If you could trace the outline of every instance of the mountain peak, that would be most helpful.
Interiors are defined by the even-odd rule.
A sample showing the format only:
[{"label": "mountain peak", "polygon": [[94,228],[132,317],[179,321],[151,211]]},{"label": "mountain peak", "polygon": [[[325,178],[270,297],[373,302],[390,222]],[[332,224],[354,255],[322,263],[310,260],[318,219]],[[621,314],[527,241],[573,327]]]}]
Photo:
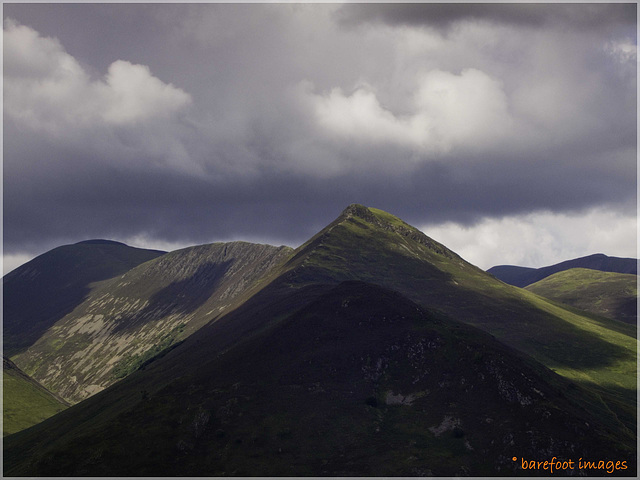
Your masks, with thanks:
[{"label": "mountain peak", "polygon": [[385,211],[375,208],[369,207],[359,204],[351,204],[344,210],[338,218],[339,221],[343,221],[355,217],[373,225],[384,228],[386,230],[402,228],[406,230],[407,229],[413,232],[421,232],[414,227],[408,224],[399,218]]},{"label": "mountain peak", "polygon": [[448,258],[454,258],[456,255],[443,245],[435,241],[418,229],[410,225],[399,218],[385,211],[355,203],[348,206],[341,214],[338,218],[339,223],[355,218],[359,219],[377,228],[394,233],[419,243],[427,247],[433,251]]},{"label": "mountain peak", "polygon": [[340,216],[343,217],[357,216],[365,219],[371,216],[372,214],[369,208],[360,204],[355,203],[351,204],[343,210]]}]

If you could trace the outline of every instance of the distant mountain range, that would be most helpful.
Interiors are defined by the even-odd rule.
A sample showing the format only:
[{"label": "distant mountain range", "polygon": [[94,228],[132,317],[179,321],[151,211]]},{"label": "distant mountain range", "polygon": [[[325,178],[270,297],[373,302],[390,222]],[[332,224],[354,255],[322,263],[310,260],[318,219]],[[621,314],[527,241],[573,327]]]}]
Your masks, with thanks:
[{"label": "distant mountain range", "polygon": [[[615,473],[633,477],[636,472],[636,326],[588,314],[499,281],[388,212],[352,204],[333,222],[297,249],[236,242],[198,246],[169,253],[147,252],[148,258],[120,272],[83,284],[82,295],[41,315],[37,329],[21,311],[19,298],[35,301],[24,293],[13,302],[17,316],[8,319],[13,362],[46,387],[77,404],[39,424],[4,438],[4,475],[53,476],[459,476],[506,476],[523,474],[520,459],[617,459],[626,466]],[[56,277],[43,262],[40,272],[28,263],[5,278],[5,294],[30,289],[29,279]],[[100,247],[101,242],[78,244],[69,248]],[[50,286],[61,295],[66,291],[58,285]],[[42,282],[42,295],[52,295]]]},{"label": "distant mountain range", "polygon": [[502,265],[492,267],[486,271],[506,283],[520,287],[525,287],[556,273],[575,268],[582,268],[596,270],[604,272],[610,272],[637,275],[637,259],[612,257],[602,254],[595,254],[566,261],[554,265],[538,268],[532,268],[509,265]]}]

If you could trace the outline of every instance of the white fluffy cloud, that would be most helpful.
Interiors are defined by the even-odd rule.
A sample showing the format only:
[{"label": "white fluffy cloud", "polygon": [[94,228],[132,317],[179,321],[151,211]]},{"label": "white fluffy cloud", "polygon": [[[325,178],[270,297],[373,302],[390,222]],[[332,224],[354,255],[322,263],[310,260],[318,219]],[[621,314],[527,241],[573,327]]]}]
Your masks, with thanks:
[{"label": "white fluffy cloud", "polygon": [[385,144],[391,143],[429,153],[447,153],[454,149],[468,150],[491,146],[510,135],[513,122],[508,111],[507,98],[499,81],[477,69],[463,69],[460,74],[435,69],[420,75],[417,89],[414,93],[410,114],[395,113],[383,106],[372,87],[367,85],[359,87],[349,96],[339,88],[335,88],[325,95],[307,91],[310,105],[319,127],[337,139],[362,143]]},{"label": "white fluffy cloud", "polygon": [[381,106],[374,92],[366,87],[357,89],[353,94],[346,96],[340,88],[335,88],[327,95],[313,95],[313,107],[319,126],[338,137],[343,139],[377,143],[396,142],[401,144],[416,145],[422,144],[428,132],[428,126],[417,116],[398,117]]},{"label": "white fluffy cloud", "polygon": [[464,226],[453,222],[437,225],[426,225],[421,228],[427,235],[446,245],[467,260],[483,269],[506,264],[540,268],[566,260],[596,253],[604,253],[611,256],[637,258],[637,217],[633,214],[626,214],[602,208],[598,208],[577,214],[543,212],[494,218],[487,218],[472,226]]},{"label": "white fluffy cloud", "polygon": [[110,66],[104,83],[100,83],[96,86],[102,93],[104,99],[105,107],[102,117],[106,122],[120,125],[129,124],[154,118],[167,118],[192,102],[189,95],[181,90],[164,83],[152,75],[148,67],[141,65],[135,65],[126,61],[118,60]]},{"label": "white fluffy cloud", "polygon": [[[6,18],[4,25],[4,107],[5,121],[14,122],[22,132],[34,132],[40,139],[70,146],[77,151],[89,162],[106,157],[118,165],[159,166],[192,175],[201,175],[201,167],[190,155],[184,141],[185,119],[193,102],[188,93],[155,77],[147,66],[120,60],[112,62],[104,76],[94,79],[88,69],[67,52],[57,39],[42,36],[31,28]],[[73,165],[59,164],[59,169],[74,169]]]},{"label": "white fluffy cloud", "polygon": [[475,149],[502,139],[508,136],[512,121],[508,112],[507,98],[499,81],[476,69],[463,69],[459,75],[440,70],[429,71],[423,78],[415,99],[421,116],[428,117],[437,138],[441,139],[445,147],[462,146],[466,149]]},{"label": "white fluffy cloud", "polygon": [[191,103],[191,96],[180,89],[165,83],[153,76],[148,67],[121,60],[112,63],[104,79],[93,80],[85,70],[62,46],[56,39],[42,37],[33,29],[6,19],[4,33],[4,84],[5,96],[4,113],[34,129],[47,131],[53,134],[60,134],[67,128],[86,128],[97,124],[101,126],[132,126],[167,119],[181,111]]}]

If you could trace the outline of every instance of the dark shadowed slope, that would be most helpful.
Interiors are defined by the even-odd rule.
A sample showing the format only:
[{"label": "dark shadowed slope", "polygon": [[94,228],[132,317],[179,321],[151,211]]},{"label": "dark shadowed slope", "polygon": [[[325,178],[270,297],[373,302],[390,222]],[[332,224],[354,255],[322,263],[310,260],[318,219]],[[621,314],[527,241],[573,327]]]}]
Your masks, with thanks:
[{"label": "dark shadowed slope", "polygon": [[134,267],[165,253],[160,251],[134,248],[121,243],[105,240],[92,240],[59,247],[39,256],[14,270],[3,277],[3,340],[4,354],[12,356],[26,349],[38,340],[42,334],[82,302],[90,292],[92,283],[111,278],[124,273]]},{"label": "dark shadowed slope", "polygon": [[284,259],[292,250],[287,247],[277,247],[238,242],[196,246],[171,252],[128,271],[121,275],[97,284],[86,298],[48,330],[28,349],[13,359],[17,365],[48,388],[72,403],[82,400],[129,374],[154,355],[191,334],[211,319],[218,317],[239,296],[265,273]]},{"label": "dark shadowed slope", "polygon": [[526,287],[527,290],[552,300],[592,313],[636,325],[637,321],[637,275],[614,273],[580,268],[576,268],[554,274]]},{"label": "dark shadowed slope", "polygon": [[[591,411],[592,395],[498,342],[486,333],[427,311],[397,293],[365,283],[349,282],[335,286],[315,285],[253,299],[218,322],[209,325],[162,358],[119,383],[39,425],[5,439],[5,474],[9,475],[282,476],[296,475],[337,476],[511,475],[521,473],[519,458],[545,458],[551,454],[563,458],[615,458],[625,462],[625,473],[635,475],[635,439],[613,428]],[[258,318],[262,328],[236,340],[232,325]]]},{"label": "dark shadowed slope", "polygon": [[3,436],[17,432],[38,423],[68,407],[66,402],[46,389],[24,373],[10,360],[3,356]]},{"label": "dark shadowed slope", "polygon": [[566,261],[550,266],[534,269],[534,268],[505,265],[491,267],[487,272],[506,283],[519,287],[523,287],[539,281],[555,273],[575,268],[583,268],[607,272],[630,274],[637,275],[637,259],[627,258],[610,257],[603,254],[596,254]]}]

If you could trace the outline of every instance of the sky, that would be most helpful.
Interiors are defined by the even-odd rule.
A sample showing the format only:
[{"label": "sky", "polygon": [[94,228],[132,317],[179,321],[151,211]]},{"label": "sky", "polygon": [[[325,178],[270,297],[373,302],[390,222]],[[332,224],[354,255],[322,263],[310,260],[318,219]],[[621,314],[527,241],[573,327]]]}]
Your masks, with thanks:
[{"label": "sky", "polygon": [[3,4],[3,255],[5,272],[56,246],[93,238],[108,238],[141,247],[168,249],[232,239],[297,247],[353,203],[384,209],[415,226],[480,267],[509,264],[537,267],[594,253],[625,257],[637,257],[637,16],[635,3],[567,4]]}]

